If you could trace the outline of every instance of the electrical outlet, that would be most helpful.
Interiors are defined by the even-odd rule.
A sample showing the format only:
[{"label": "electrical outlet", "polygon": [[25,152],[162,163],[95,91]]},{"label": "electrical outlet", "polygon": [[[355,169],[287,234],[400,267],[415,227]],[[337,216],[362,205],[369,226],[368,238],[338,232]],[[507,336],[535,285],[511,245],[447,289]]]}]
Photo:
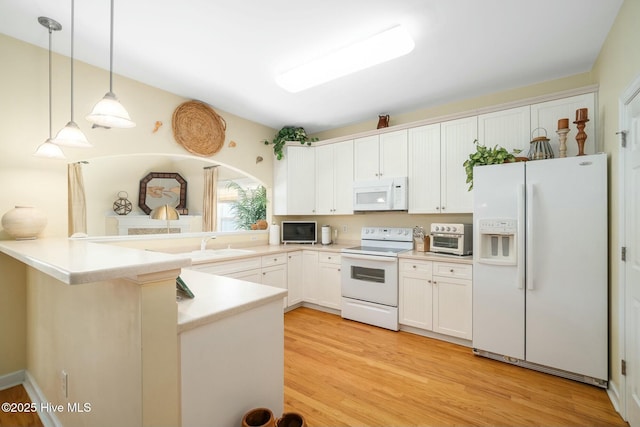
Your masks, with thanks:
[{"label": "electrical outlet", "polygon": [[347,225],[343,225],[342,228],[342,232],[346,232],[345,233],[348,231],[348,227]]},{"label": "electrical outlet", "polygon": [[60,374],[61,389],[62,393],[65,398],[68,398],[68,373],[64,370],[62,370]]}]

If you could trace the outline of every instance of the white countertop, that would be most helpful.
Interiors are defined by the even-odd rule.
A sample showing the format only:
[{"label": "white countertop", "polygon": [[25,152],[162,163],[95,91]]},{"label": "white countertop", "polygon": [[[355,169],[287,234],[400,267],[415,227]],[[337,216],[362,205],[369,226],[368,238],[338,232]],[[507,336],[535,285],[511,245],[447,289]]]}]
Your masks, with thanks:
[{"label": "white countertop", "polygon": [[401,253],[397,256],[401,259],[410,259],[431,261],[446,262],[465,264],[473,264],[473,255],[460,256],[456,255],[450,255],[431,252],[421,252],[413,250]]},{"label": "white countertop", "polygon": [[193,270],[184,269],[180,276],[195,296],[193,299],[184,298],[178,302],[178,334],[190,329],[230,316],[240,313],[276,300],[282,301],[287,295],[287,290],[279,288],[201,272]]},{"label": "white countertop", "polygon": [[167,254],[86,241],[63,238],[45,238],[31,240],[9,241],[0,241],[0,251],[22,262],[67,284],[73,285],[127,277],[181,268],[191,265],[189,258],[182,258]]}]

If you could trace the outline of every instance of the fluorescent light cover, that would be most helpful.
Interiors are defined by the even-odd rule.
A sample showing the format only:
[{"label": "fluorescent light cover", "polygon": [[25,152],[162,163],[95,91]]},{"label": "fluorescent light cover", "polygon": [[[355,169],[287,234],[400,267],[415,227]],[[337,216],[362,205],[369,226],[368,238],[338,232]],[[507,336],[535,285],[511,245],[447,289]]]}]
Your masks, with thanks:
[{"label": "fluorescent light cover", "polygon": [[344,47],[288,71],[276,77],[276,82],[287,91],[295,93],[370,67],[407,54],[413,50],[416,45],[408,33],[402,26],[398,25],[368,38]]}]

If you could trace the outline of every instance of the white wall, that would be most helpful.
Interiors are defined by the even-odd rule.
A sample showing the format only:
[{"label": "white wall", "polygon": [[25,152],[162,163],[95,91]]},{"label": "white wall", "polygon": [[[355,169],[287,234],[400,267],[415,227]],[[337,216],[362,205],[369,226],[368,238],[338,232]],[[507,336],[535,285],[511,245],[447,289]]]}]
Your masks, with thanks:
[{"label": "white wall", "polygon": [[[0,34],[0,50],[4,59],[0,74],[0,109],[3,113],[0,119],[0,178],[4,184],[0,201],[0,216],[16,205],[31,205],[45,211],[49,221],[43,236],[67,236],[67,163],[82,160],[90,160],[106,156],[161,153],[179,155],[191,155],[188,151],[174,141],[171,124],[172,114],[176,107],[187,99],[114,74],[114,91],[138,126],[132,129],[92,129],[84,117],[108,89],[108,72],[78,61],[74,65],[75,120],[94,147],[89,149],[64,148],[68,160],[62,161],[34,158],[31,153],[49,136],[48,85],[48,51]],[[277,131],[223,111],[217,111],[227,123],[226,141],[221,151],[208,158],[197,157],[244,171],[270,187],[272,180],[272,148],[261,143],[265,139],[270,140]],[[70,120],[69,58],[53,54],[52,67],[52,119],[53,135]],[[111,173],[103,177],[106,182],[123,173],[115,160]],[[156,133],[152,133],[156,120],[164,124]],[[8,238],[6,232],[0,230],[0,238]],[[265,160],[256,164],[256,156],[260,156]],[[235,148],[228,147],[231,141],[236,143]]]}]

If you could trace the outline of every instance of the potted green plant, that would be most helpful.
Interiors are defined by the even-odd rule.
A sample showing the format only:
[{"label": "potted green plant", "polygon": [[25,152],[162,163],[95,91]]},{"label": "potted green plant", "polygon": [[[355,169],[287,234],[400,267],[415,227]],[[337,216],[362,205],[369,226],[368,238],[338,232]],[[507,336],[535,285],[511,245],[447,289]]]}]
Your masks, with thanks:
[{"label": "potted green plant", "polygon": [[277,159],[280,160],[284,157],[283,151],[285,143],[289,141],[298,141],[302,144],[311,145],[311,142],[315,142],[319,138],[308,138],[305,129],[301,127],[286,126],[281,129],[274,137],[272,141],[264,140],[265,145],[273,144],[274,153]]},{"label": "potted green plant", "polygon": [[266,229],[268,225],[265,220],[266,216],[266,207],[267,201],[266,188],[261,185],[254,189],[244,188],[234,181],[230,181],[227,185],[227,188],[236,190],[238,195],[237,200],[233,201],[230,208],[231,213],[235,215],[236,219],[236,227],[241,230]]},{"label": "potted green plant", "polygon": [[469,185],[468,191],[471,191],[473,187],[473,168],[476,166],[496,164],[501,164],[507,162],[511,162],[515,161],[515,156],[507,151],[504,147],[498,147],[497,145],[492,148],[481,145],[479,145],[477,139],[473,141],[476,146],[476,151],[470,154],[468,159],[463,163],[467,177],[466,181]]}]

